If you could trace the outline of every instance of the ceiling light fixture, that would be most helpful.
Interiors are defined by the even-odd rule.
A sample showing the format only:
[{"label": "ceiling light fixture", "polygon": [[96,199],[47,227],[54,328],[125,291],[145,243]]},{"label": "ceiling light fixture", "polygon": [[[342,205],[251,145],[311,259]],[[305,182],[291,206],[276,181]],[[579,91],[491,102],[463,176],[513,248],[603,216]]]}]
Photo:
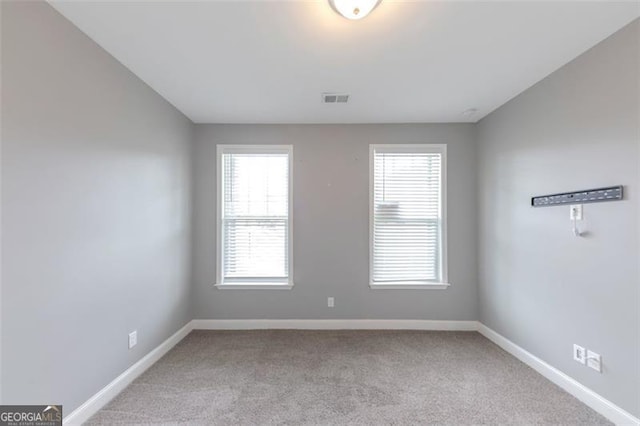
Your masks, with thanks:
[{"label": "ceiling light fixture", "polygon": [[358,20],[367,16],[382,0],[329,0],[331,7],[338,13],[344,17],[351,20]]}]

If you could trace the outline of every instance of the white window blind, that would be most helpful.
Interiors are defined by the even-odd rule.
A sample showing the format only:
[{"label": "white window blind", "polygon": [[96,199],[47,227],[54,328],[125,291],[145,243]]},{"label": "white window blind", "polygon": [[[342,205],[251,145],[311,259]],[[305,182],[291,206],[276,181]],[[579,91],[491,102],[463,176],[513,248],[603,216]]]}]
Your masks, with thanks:
[{"label": "white window blind", "polygon": [[219,205],[221,240],[219,246],[222,252],[220,257],[221,267],[219,272],[221,284],[289,284],[290,224],[290,165],[291,147],[243,146],[220,146],[219,150],[220,184]]},{"label": "white window blind", "polygon": [[440,145],[372,145],[373,180],[371,200],[372,229],[371,274],[372,285],[412,285],[445,283],[445,262],[443,250],[444,225],[443,216],[443,195],[445,147]]}]

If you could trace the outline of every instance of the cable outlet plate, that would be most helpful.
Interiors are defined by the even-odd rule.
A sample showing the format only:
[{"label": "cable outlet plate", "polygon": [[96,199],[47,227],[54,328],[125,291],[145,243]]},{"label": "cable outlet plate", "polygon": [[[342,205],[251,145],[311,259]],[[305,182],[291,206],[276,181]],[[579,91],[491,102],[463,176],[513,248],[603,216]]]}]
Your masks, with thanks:
[{"label": "cable outlet plate", "polygon": [[575,220],[579,221],[583,219],[583,205],[581,204],[570,205],[570,220]]},{"label": "cable outlet plate", "polygon": [[586,361],[586,352],[585,348],[575,344],[573,346],[573,359],[578,362],[584,365]]},{"label": "cable outlet plate", "polygon": [[601,367],[601,355],[590,350],[587,350],[587,366],[601,373],[602,372]]}]

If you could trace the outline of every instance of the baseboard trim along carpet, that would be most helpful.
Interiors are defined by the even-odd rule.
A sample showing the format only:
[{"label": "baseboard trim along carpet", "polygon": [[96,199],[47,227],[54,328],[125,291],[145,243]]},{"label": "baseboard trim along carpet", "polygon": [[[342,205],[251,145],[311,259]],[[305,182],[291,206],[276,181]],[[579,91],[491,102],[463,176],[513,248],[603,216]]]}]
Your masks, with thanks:
[{"label": "baseboard trim along carpet", "polygon": [[201,320],[193,320],[193,329],[206,330],[240,330],[263,329],[300,329],[323,330],[379,330],[384,329],[395,330],[423,330],[476,331],[478,326],[477,321],[415,320],[390,320],[368,319],[255,319]]},{"label": "baseboard trim along carpet", "polygon": [[192,331],[192,320],[154,349],[130,367],[79,407],[64,418],[63,424],[68,425],[80,425],[89,419],[115,397],[119,393],[163,356]]},{"label": "baseboard trim along carpet", "polygon": [[481,323],[478,323],[478,332],[515,357],[532,368],[540,374],[572,395],[582,402],[608,419],[617,425],[640,425],[640,420],[634,416],[562,372]]},{"label": "baseboard trim along carpet", "polygon": [[209,320],[198,319],[190,322],[137,362],[79,407],[64,418],[64,425],[79,425],[89,419],[146,370],[170,350],[193,330],[303,329],[312,330],[373,330],[377,329],[400,330],[477,331],[503,349],[608,419],[618,425],[640,425],[640,420],[562,372],[548,364],[491,329],[476,321],[407,320],[379,320],[369,319],[317,320],[281,319],[275,320],[259,319]]}]

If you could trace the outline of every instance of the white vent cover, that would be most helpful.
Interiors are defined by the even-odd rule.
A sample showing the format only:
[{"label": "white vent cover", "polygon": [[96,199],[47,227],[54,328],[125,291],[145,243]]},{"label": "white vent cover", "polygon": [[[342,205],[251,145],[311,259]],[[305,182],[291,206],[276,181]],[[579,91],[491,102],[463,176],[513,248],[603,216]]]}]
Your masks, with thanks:
[{"label": "white vent cover", "polygon": [[341,93],[323,93],[322,96],[322,102],[325,103],[347,103],[349,99],[349,94]]}]

